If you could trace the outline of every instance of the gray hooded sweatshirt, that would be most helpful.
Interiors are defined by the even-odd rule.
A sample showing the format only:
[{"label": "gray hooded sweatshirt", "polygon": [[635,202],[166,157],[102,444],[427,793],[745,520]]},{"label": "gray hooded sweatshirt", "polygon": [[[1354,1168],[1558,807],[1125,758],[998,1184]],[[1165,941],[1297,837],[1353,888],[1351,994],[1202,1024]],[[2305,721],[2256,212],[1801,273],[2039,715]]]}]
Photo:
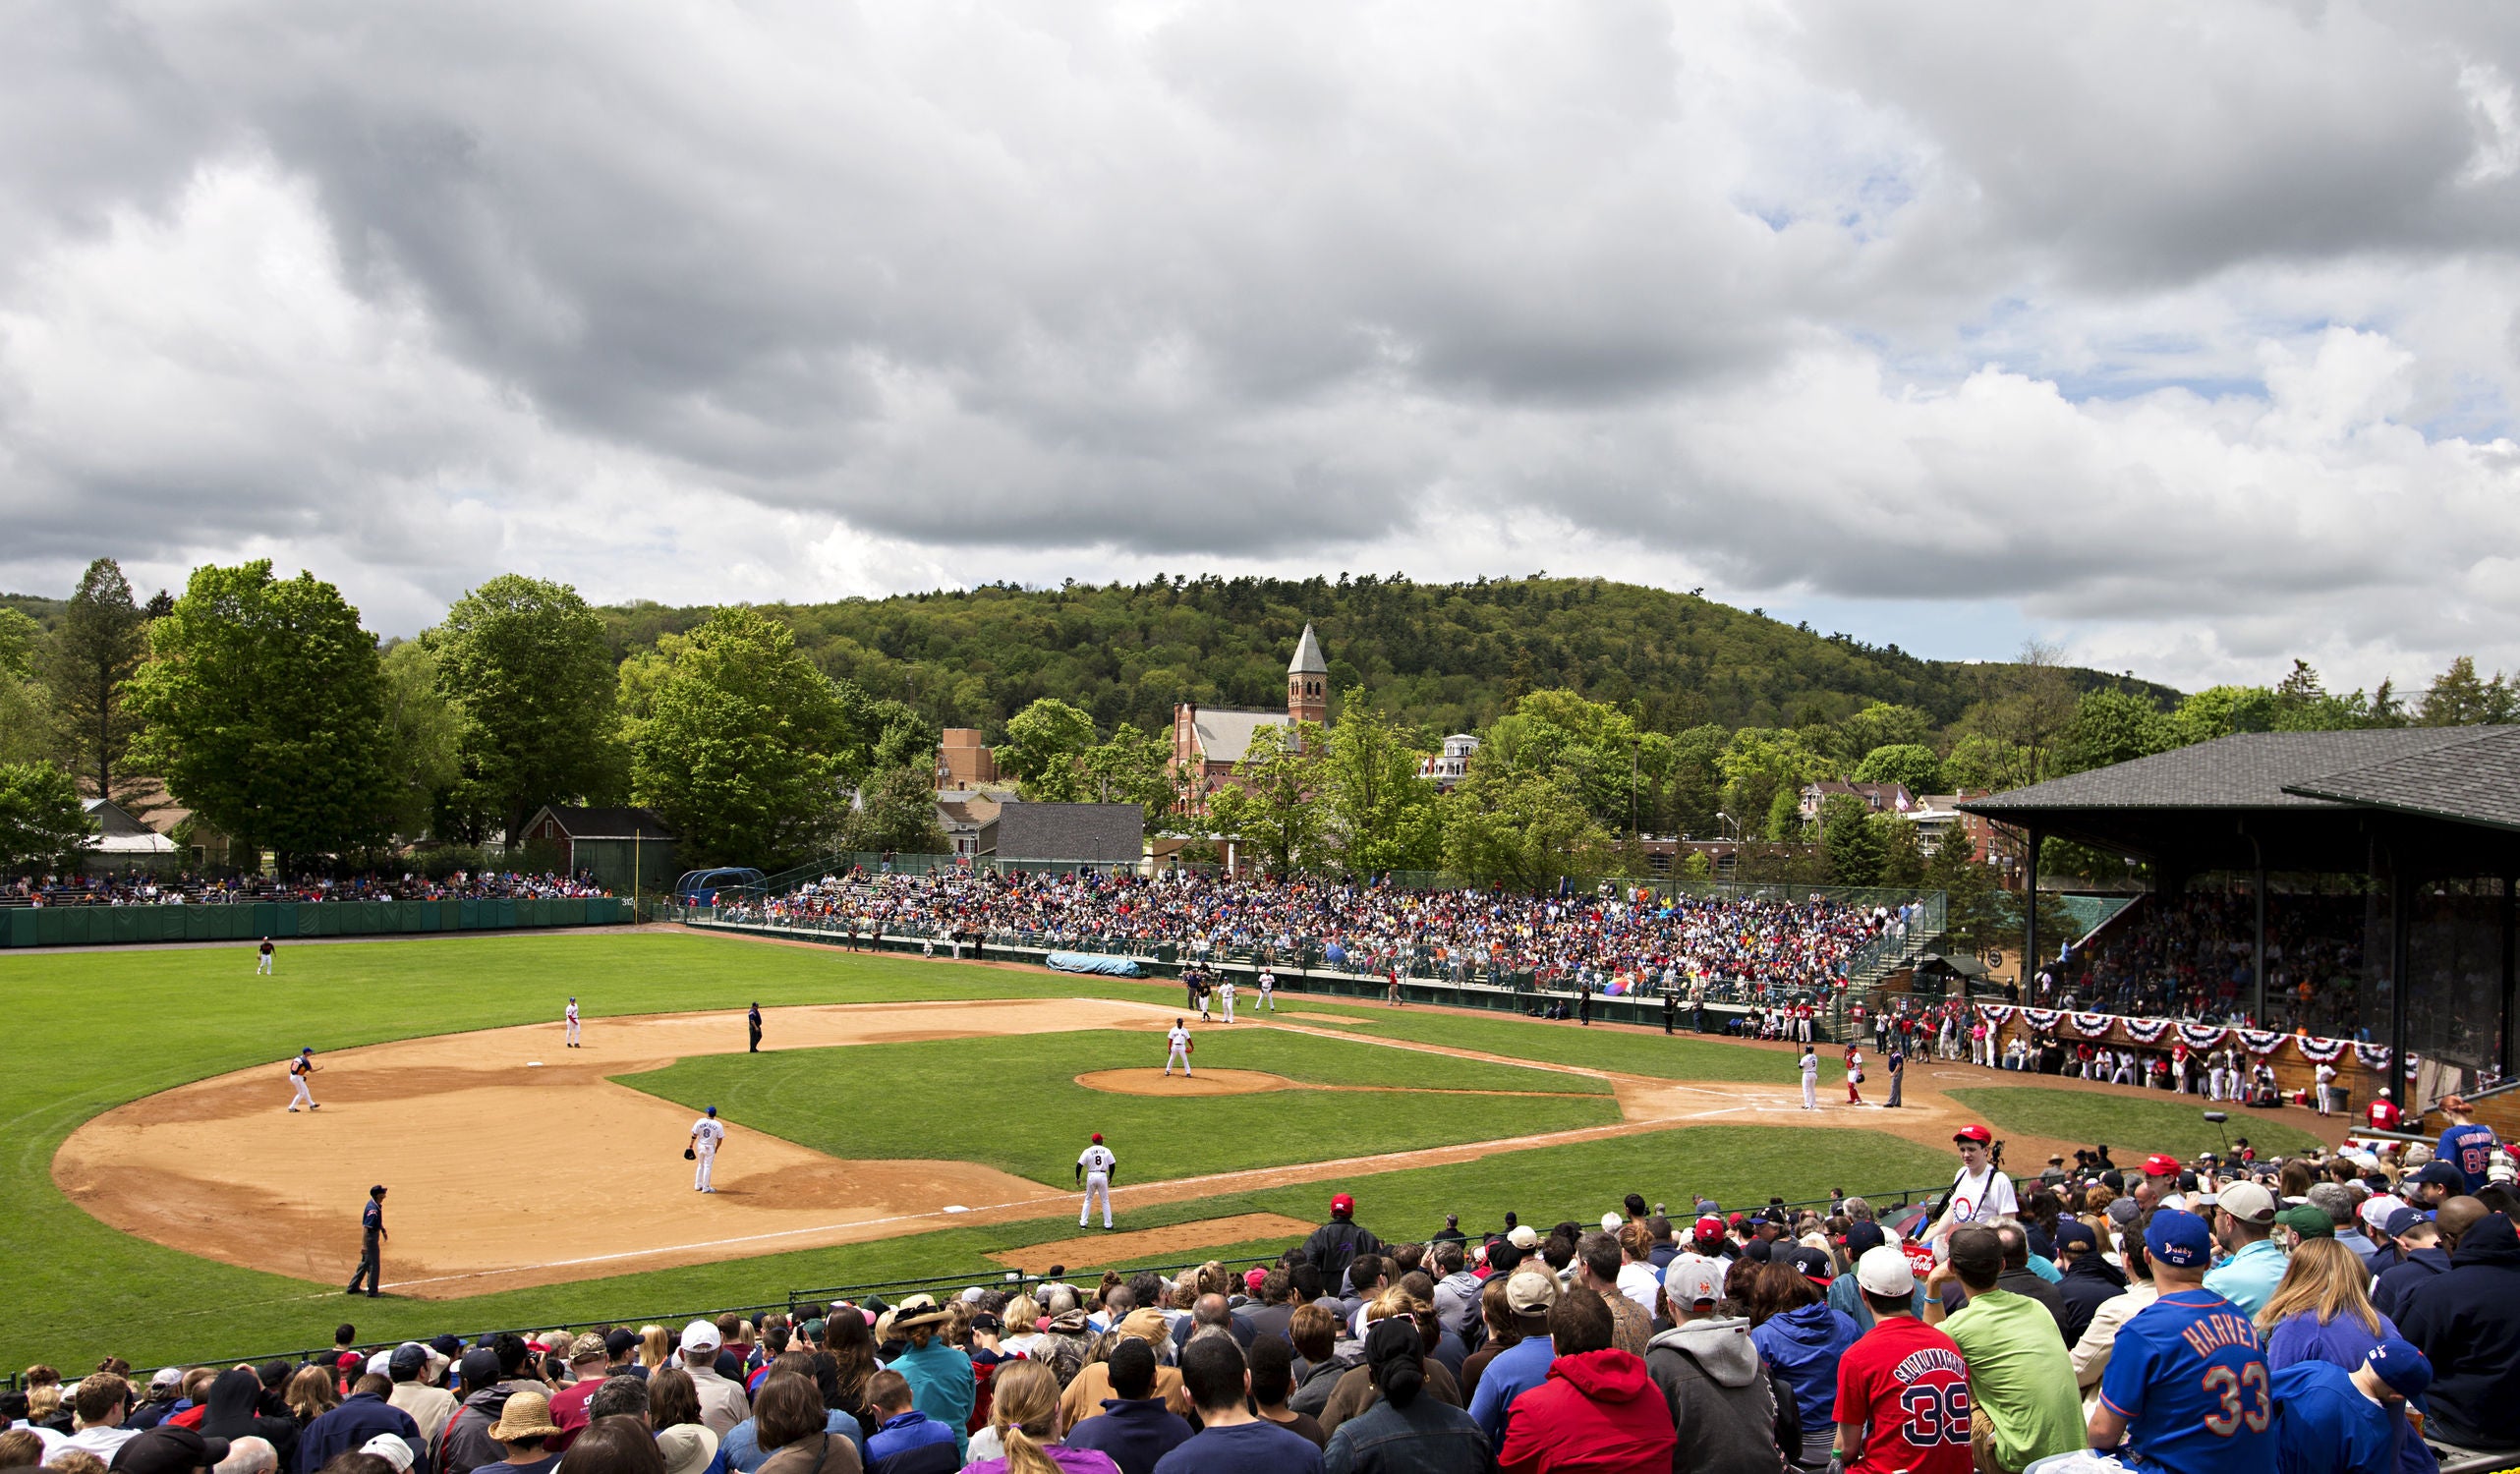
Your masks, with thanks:
[{"label": "gray hooded sweatshirt", "polygon": [[1651,1339],[1645,1360],[1649,1377],[1664,1394],[1678,1437],[1674,1467],[1699,1474],[1781,1474],[1788,1463],[1777,1443],[1778,1404],[1745,1318],[1706,1318],[1660,1332]]}]

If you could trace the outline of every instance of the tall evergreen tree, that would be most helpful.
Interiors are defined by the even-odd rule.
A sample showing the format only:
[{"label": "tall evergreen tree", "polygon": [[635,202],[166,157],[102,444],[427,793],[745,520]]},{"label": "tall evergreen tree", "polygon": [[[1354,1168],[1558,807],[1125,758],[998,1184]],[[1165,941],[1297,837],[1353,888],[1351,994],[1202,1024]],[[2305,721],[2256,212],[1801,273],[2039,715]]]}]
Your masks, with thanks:
[{"label": "tall evergreen tree", "polygon": [[115,560],[101,557],[88,564],[56,628],[41,649],[41,672],[66,751],[73,756],[73,769],[93,782],[98,797],[113,797],[135,725],[125,707],[123,685],[146,654],[146,621],[134,599],[131,587]]}]

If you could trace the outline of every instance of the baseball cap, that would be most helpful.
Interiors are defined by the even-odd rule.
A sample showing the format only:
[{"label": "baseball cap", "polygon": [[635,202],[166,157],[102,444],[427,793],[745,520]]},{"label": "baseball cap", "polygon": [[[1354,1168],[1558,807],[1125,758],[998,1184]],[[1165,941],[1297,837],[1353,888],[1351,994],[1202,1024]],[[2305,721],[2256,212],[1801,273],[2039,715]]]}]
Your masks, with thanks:
[{"label": "baseball cap", "polygon": [[1104,1141],[1103,1133],[1096,1132],[1091,1134],[1091,1142],[1094,1144],[1102,1144]]},{"label": "baseball cap", "polygon": [[1509,1305],[1517,1315],[1532,1315],[1546,1312],[1557,1303],[1560,1287],[1554,1275],[1530,1269],[1518,1269],[1509,1277],[1506,1294]]},{"label": "baseball cap", "polygon": [[2107,1215],[2113,1224],[2122,1229],[2133,1225],[2141,1211],[2141,1206],[2133,1197],[2119,1197],[2112,1201],[2107,1210]]},{"label": "baseball cap", "polygon": [[2410,1206],[2401,1205],[2390,1214],[2382,1226],[2381,1231],[2391,1238],[2400,1237],[2411,1231],[2419,1223],[2430,1220],[2430,1216]]},{"label": "baseball cap", "polygon": [[2216,1207],[2239,1221],[2261,1226],[2271,1224],[2275,1219],[2277,1209],[2273,1196],[2263,1187],[2252,1180],[2228,1185],[2218,1195]]},{"label": "baseball cap", "polygon": [[1955,1142],[1973,1142],[1982,1145],[1990,1144],[1992,1140],[1991,1132],[1984,1124],[1971,1123],[1960,1128],[1952,1137]]},{"label": "baseball cap", "polygon": [[1864,1251],[1858,1259],[1856,1271],[1858,1284],[1864,1292],[1885,1297],[1912,1295],[1916,1285],[1915,1273],[1904,1250],[1883,1244]]},{"label": "baseball cap", "polygon": [[197,1468],[214,1465],[227,1457],[231,1443],[223,1438],[209,1438],[190,1429],[161,1424],[126,1441],[115,1452],[109,1467],[121,1474],[192,1474]]},{"label": "baseball cap", "polygon": [[2204,1220],[2195,1215],[2178,1210],[2160,1210],[2154,1214],[2145,1235],[2145,1244],[2148,1255],[2156,1262],[2180,1268],[2200,1267],[2209,1262],[2212,1246],[2211,1234]]},{"label": "baseball cap", "polygon": [[2387,1223],[2396,1212],[2407,1207],[2403,1200],[2389,1194],[2379,1193],[2369,1198],[2358,1208],[2358,1215],[2369,1229],[2385,1232]]},{"label": "baseball cap", "polygon": [[363,1369],[364,1373],[371,1375],[389,1375],[392,1353],[390,1349],[381,1349],[367,1357]]},{"label": "baseball cap", "polygon": [[184,1369],[177,1367],[165,1367],[158,1370],[151,1378],[150,1387],[155,1388],[180,1385],[184,1376]]},{"label": "baseball cap", "polygon": [[1726,1231],[1724,1221],[1720,1217],[1710,1215],[1698,1217],[1692,1227],[1692,1238],[1701,1242],[1717,1242],[1723,1238]]},{"label": "baseball cap", "polygon": [[2435,1160],[2428,1162],[2406,1180],[2416,1184],[2444,1186],[2463,1192],[2467,1185],[2466,1176],[2458,1167],[2444,1161]]},{"label": "baseball cap", "polygon": [[426,1366],[429,1359],[428,1348],[418,1342],[406,1341],[399,1345],[391,1352],[388,1363],[388,1373],[406,1373],[412,1376],[419,1376]]},{"label": "baseball cap", "polygon": [[415,1454],[409,1444],[399,1436],[391,1433],[382,1433],[374,1436],[362,1445],[358,1451],[382,1458],[398,1471],[409,1471],[415,1460]]},{"label": "baseball cap", "polygon": [[1507,1234],[1508,1242],[1517,1248],[1527,1251],[1536,1247],[1539,1241],[1536,1230],[1530,1224],[1518,1224]]},{"label": "baseball cap", "polygon": [[451,1362],[464,1354],[464,1344],[460,1338],[450,1333],[442,1333],[429,1341],[430,1347],[441,1357]]},{"label": "baseball cap", "polygon": [[[636,1332],[624,1328],[615,1328],[605,1335],[604,1340],[608,1355],[616,1357],[640,1345],[640,1337]],[[807,1328],[808,1333],[813,1333],[819,1323],[809,1322]]]},{"label": "baseball cap", "polygon": [[1258,1267],[1253,1267],[1244,1273],[1243,1281],[1248,1291],[1255,1294],[1260,1292],[1267,1277],[1267,1271]]},{"label": "baseball cap", "polygon": [[2373,1369],[2392,1391],[2403,1397],[2411,1398],[2422,1395],[2432,1383],[2434,1371],[2429,1361],[2417,1347],[2399,1337],[2392,1336],[2382,1340],[2367,1354],[2365,1365]]},{"label": "baseball cap", "polygon": [[1845,1246],[1850,1254],[1860,1257],[1873,1248],[1883,1246],[1887,1241],[1885,1230],[1874,1220],[1859,1220],[1851,1224],[1845,1238]]},{"label": "baseball cap", "polygon": [[2147,1157],[2143,1164],[2143,1170],[2148,1176],[2178,1176],[2183,1170],[2183,1164],[2169,1155],[2156,1153]]},{"label": "baseball cap", "polygon": [[568,1357],[572,1365],[592,1360],[608,1359],[610,1352],[606,1338],[591,1332],[579,1334],[571,1344]]},{"label": "baseball cap", "polygon": [[1335,1214],[1352,1213],[1353,1207],[1353,1198],[1345,1192],[1334,1195],[1331,1201],[1331,1211]]},{"label": "baseball cap", "polygon": [[1781,1256],[1770,1256],[1789,1264],[1807,1278],[1824,1287],[1833,1279],[1830,1256],[1819,1250],[1804,1245],[1790,1250]]},{"label": "baseball cap", "polygon": [[467,1395],[499,1380],[499,1362],[497,1352],[486,1347],[476,1347],[464,1353],[460,1364],[459,1373],[463,1390]]},{"label": "baseball cap", "polygon": [[686,1350],[716,1350],[723,1344],[718,1329],[713,1323],[703,1320],[695,1320],[687,1325],[681,1335],[681,1346]]},{"label": "baseball cap", "polygon": [[2096,1236],[2090,1227],[2077,1219],[2059,1218],[2054,1235],[2055,1246],[2060,1250],[2071,1249],[2087,1251],[2096,1248]]},{"label": "baseball cap", "polygon": [[2334,1236],[2335,1225],[2324,1210],[2306,1204],[2282,1210],[2275,1217],[2274,1222],[2290,1229],[2305,1238]]},{"label": "baseball cap", "polygon": [[1664,1292],[1674,1305],[1694,1309],[1712,1306],[1720,1297],[1725,1277],[1724,1266],[1717,1260],[1692,1253],[1684,1253],[1674,1257],[1666,1267],[1663,1276]]}]

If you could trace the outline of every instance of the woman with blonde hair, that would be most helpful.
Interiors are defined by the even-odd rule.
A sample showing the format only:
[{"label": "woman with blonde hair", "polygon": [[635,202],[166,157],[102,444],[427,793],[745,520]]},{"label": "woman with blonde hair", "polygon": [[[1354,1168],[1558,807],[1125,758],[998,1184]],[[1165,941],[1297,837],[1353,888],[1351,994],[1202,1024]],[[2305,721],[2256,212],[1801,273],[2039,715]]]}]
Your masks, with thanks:
[{"label": "woman with blonde hair", "polygon": [[669,1365],[671,1346],[669,1333],[663,1326],[651,1324],[639,1329],[640,1345],[638,1355],[639,1364],[652,1374]]},{"label": "woman with blonde hair", "polygon": [[971,1440],[971,1461],[963,1474],[1118,1474],[1118,1465],[1104,1451],[1065,1447],[1060,1408],[1060,1389],[1056,1375],[1045,1365],[1028,1360],[1007,1362],[1000,1368],[993,1384],[994,1396],[989,1426]]},{"label": "woman with blonde hair", "polygon": [[322,1414],[340,1405],[341,1399],[332,1375],[319,1365],[300,1368],[287,1384],[282,1399],[291,1414],[304,1426]]},{"label": "woman with blonde hair", "polygon": [[2348,1370],[2359,1368],[2370,1350],[2383,1339],[2398,1336],[2397,1329],[2374,1307],[2365,1288],[2370,1275],[2359,1256],[2333,1237],[2305,1238],[2293,1252],[2281,1280],[2257,1318],[2269,1371],[2305,1361],[2325,1361]]}]

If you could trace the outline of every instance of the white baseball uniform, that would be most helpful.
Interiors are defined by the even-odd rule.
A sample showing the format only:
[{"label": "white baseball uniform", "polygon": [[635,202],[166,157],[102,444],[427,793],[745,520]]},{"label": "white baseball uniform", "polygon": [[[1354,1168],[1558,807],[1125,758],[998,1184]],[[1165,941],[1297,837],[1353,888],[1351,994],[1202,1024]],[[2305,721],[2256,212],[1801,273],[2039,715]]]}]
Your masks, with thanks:
[{"label": "white baseball uniform", "polygon": [[1218,992],[1223,1006],[1225,1022],[1229,1023],[1234,1022],[1234,1006],[1236,986],[1229,976],[1219,984]]},{"label": "white baseball uniform", "polygon": [[695,1191],[714,1192],[712,1177],[715,1157],[725,1135],[725,1128],[722,1122],[713,1116],[703,1116],[696,1121],[693,1130],[693,1145],[697,1155],[696,1161]]},{"label": "white baseball uniform", "polygon": [[1819,1065],[1816,1053],[1806,1052],[1801,1057],[1801,1070],[1803,1097],[1803,1108],[1806,1110],[1817,1110],[1816,1087]]},{"label": "white baseball uniform", "polygon": [[2317,1113],[2322,1117],[2332,1115],[2333,1083],[2337,1072],[2331,1063],[2322,1062],[2318,1064],[2315,1073],[2315,1086]]},{"label": "white baseball uniform", "polygon": [[576,1047],[580,1044],[581,1030],[578,1004],[574,999],[570,999],[565,1007],[566,1041],[567,1047]]},{"label": "white baseball uniform", "polygon": [[1100,1143],[1089,1146],[1080,1156],[1077,1162],[1084,1171],[1084,1199],[1080,1214],[1080,1226],[1089,1226],[1090,1216],[1097,1199],[1101,1203],[1105,1228],[1113,1227],[1109,1180],[1111,1171],[1116,1164],[1116,1157]]},{"label": "white baseball uniform", "polygon": [[299,1110],[302,1106],[309,1109],[320,1108],[312,1097],[309,1084],[309,1075],[313,1068],[312,1062],[303,1054],[289,1063],[288,1070],[294,1093],[292,1103],[288,1108],[292,1113]]},{"label": "white baseball uniform", "polygon": [[1185,1078],[1191,1074],[1189,1055],[1190,1035],[1184,1026],[1177,1024],[1168,1032],[1169,1049],[1165,1073],[1170,1076],[1174,1061],[1178,1060]]},{"label": "white baseball uniform", "polygon": [[1264,969],[1258,976],[1259,999],[1258,1006],[1274,1012],[1274,973]]}]

